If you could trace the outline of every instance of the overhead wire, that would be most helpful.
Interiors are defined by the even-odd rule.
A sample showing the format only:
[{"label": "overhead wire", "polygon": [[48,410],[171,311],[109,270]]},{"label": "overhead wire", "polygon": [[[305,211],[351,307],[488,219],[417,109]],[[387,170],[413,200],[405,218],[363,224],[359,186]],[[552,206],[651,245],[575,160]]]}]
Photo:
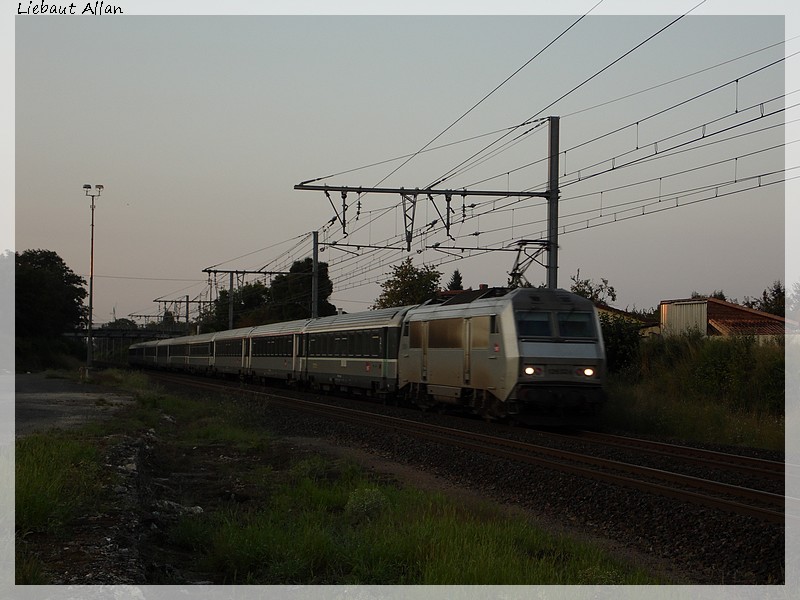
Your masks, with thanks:
[{"label": "overhead wire", "polygon": [[[679,16],[663,27],[595,73],[563,94],[553,101],[525,120],[526,122],[536,118],[550,108],[594,79],[622,60],[692,12],[708,0],[702,0],[687,12]],[[463,165],[488,149],[508,135],[509,134],[505,134],[455,167],[448,171],[429,186],[440,185],[445,181],[451,178],[451,173],[459,168]]]},{"label": "overhead wire", "polygon": [[448,131],[473,111],[543,53],[565,35],[574,27],[603,2],[603,0],[599,0],[589,11],[580,17],[570,25],[521,66],[494,88],[471,107],[421,148],[400,165],[380,180],[375,186],[376,187],[397,172]]},{"label": "overhead wire", "polygon": [[[337,261],[344,264],[350,263],[351,264],[360,265],[368,260],[372,260],[378,257],[377,264],[378,266],[370,270],[374,270],[378,268],[383,268],[387,264],[391,264],[392,261],[396,262],[396,257],[393,252],[389,251],[392,256],[385,261],[383,257],[387,255],[387,251],[381,251],[372,249],[364,252],[361,256],[355,257],[349,256],[343,257],[341,261]],[[564,98],[567,94],[571,93],[590,80],[612,66],[616,62],[617,62],[648,41],[665,29],[670,26],[676,22],[681,18],[685,16],[694,10],[699,6],[703,4],[705,0],[701,2],[685,14],[679,17],[669,24],[654,34],[624,55],[620,57],[613,63],[611,63],[602,70],[597,73],[591,78],[585,81],[566,94],[549,105],[538,114],[539,114],[560,100]],[[405,164],[408,162],[420,153],[432,150],[434,148],[428,148],[433,142],[450,129],[462,118],[468,113],[465,113],[462,117],[457,120],[446,129],[442,133],[435,137],[418,151],[415,153],[410,155],[406,155],[401,158],[408,158]],[[385,216],[393,211],[397,210],[396,204],[395,206],[382,209],[376,211],[372,211],[361,213],[364,214],[369,214],[369,217],[377,215],[376,219],[377,218]],[[597,105],[593,107],[589,107],[580,111],[572,112],[569,116],[590,110],[590,109],[595,108],[605,105],[609,103],[605,103]],[[684,79],[690,76],[688,75],[654,87],[660,87],[667,84]],[[361,231],[365,228],[369,226],[367,223],[359,224],[359,228],[353,231]],[[370,166],[374,166],[378,164],[385,164],[394,160],[398,160],[399,156],[398,159],[392,159],[378,163],[374,163]],[[394,170],[381,181],[383,181],[394,173],[404,165],[401,166]],[[336,249],[336,243],[332,244],[328,244],[327,247],[332,249]],[[518,130],[520,126],[513,128],[509,128],[509,132]],[[694,74],[704,72],[709,69],[705,69],[700,71],[695,72]],[[512,171],[505,171],[507,172],[494,177],[499,177],[506,174]],[[356,171],[358,169],[353,169],[341,173]],[[374,222],[371,218],[367,219],[364,221]],[[655,88],[648,88],[648,90],[643,90],[639,93],[646,91],[648,91]],[[719,64],[727,64],[733,61],[728,61]],[[621,99],[632,96],[630,95],[620,98],[614,101]],[[743,56],[748,56],[754,53],[750,53]],[[368,259],[364,259],[365,255],[369,257]],[[727,140],[719,140],[721,142]],[[418,228],[417,231],[418,231],[422,228]],[[487,148],[492,146],[490,144]],[[742,135],[748,135],[747,133]],[[480,162],[475,164],[481,164]],[[479,218],[480,214],[477,215]],[[390,238],[384,238],[387,239],[392,239]],[[448,172],[446,175],[450,174]],[[493,92],[497,90],[493,90]],[[461,163],[462,165],[465,163]]]}]

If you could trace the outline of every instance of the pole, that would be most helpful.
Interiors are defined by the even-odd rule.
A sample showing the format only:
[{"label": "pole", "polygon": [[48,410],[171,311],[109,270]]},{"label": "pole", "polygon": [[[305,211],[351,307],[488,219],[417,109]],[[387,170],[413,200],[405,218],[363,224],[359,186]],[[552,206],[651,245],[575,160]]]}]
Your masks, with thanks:
[{"label": "pole", "polygon": [[547,275],[547,287],[555,290],[558,286],[557,280],[558,260],[558,201],[559,197],[558,180],[559,138],[559,117],[549,117],[549,176],[547,195],[548,199],[548,252]]},{"label": "pole", "polygon": [[229,278],[229,324],[228,328],[233,330],[233,318],[234,308],[233,287],[233,283],[234,273],[230,271]]},{"label": "pole", "polygon": [[93,307],[93,265],[94,243],[94,221],[95,199],[95,195],[90,195],[91,199],[91,232],[90,237],[91,241],[90,248],[90,273],[89,286],[88,327],[87,350],[87,369],[92,368],[93,358],[93,338],[92,331],[93,319],[92,315]]},{"label": "pole", "polygon": [[312,255],[313,259],[312,264],[312,296],[311,317],[316,318],[320,315],[318,314],[319,296],[319,275],[318,252],[318,231],[313,231],[313,250]]}]

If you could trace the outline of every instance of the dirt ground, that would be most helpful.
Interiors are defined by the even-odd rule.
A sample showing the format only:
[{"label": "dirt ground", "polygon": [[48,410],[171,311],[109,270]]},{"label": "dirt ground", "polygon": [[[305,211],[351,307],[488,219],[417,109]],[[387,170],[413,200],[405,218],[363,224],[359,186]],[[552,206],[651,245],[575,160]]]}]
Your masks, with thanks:
[{"label": "dirt ground", "polygon": [[68,428],[82,425],[93,420],[110,418],[116,409],[129,404],[134,400],[133,396],[116,392],[105,387],[68,379],[50,377],[42,373],[16,375],[15,383],[15,431],[17,436],[24,435],[53,428]]}]

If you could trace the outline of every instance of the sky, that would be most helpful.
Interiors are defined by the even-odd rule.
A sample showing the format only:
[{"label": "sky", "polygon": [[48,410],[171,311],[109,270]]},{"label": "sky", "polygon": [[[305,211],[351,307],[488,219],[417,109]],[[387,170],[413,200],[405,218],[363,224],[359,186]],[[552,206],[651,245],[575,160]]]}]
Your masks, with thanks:
[{"label": "sky", "polygon": [[[797,98],[783,82],[800,42],[786,40],[784,15],[722,15],[723,4],[711,0],[672,24],[698,2],[654,2],[654,15],[631,14],[625,2],[572,2],[564,14],[530,14],[432,15],[164,15],[84,17],[24,15],[15,17],[14,250],[44,248],[57,252],[72,270],[89,280],[91,208],[82,185],[104,185],[94,212],[94,323],[185,308],[153,300],[211,300],[230,283],[226,273],[210,277],[202,269],[283,271],[312,253],[310,231],[320,231],[321,260],[328,263],[335,288],[330,302],[350,312],[370,308],[393,266],[410,256],[417,266],[432,265],[442,272],[443,285],[458,268],[466,287],[505,285],[513,265],[517,240],[545,239],[547,211],[543,198],[453,197],[450,234],[442,227],[445,198],[418,197],[411,252],[406,251],[400,194],[348,194],[345,228],[335,215],[342,210],[341,194],[294,190],[299,182],[356,187],[424,188],[452,173],[438,188],[507,191],[547,190],[548,126],[537,119],[560,117],[559,287],[569,288],[572,277],[607,281],[617,290],[617,307],[647,309],[664,300],[720,290],[735,299],[757,296],[777,279],[786,282],[784,219],[784,120],[791,120]],[[534,285],[546,282],[546,269],[534,262],[524,275]],[[247,276],[242,281],[269,281],[268,276]],[[139,3],[119,3],[126,13]]]}]

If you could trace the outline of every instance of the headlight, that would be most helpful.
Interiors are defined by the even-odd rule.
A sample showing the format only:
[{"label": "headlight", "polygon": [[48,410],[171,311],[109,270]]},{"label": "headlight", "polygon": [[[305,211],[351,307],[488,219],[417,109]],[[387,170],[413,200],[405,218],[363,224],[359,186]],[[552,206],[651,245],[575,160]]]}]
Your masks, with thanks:
[{"label": "headlight", "polygon": [[585,367],[587,368],[580,368],[576,369],[576,375],[588,377],[592,377],[596,374],[594,369],[590,367]]},{"label": "headlight", "polygon": [[536,366],[526,365],[523,370],[524,374],[528,376],[541,376],[545,373],[543,367],[539,366]]}]

